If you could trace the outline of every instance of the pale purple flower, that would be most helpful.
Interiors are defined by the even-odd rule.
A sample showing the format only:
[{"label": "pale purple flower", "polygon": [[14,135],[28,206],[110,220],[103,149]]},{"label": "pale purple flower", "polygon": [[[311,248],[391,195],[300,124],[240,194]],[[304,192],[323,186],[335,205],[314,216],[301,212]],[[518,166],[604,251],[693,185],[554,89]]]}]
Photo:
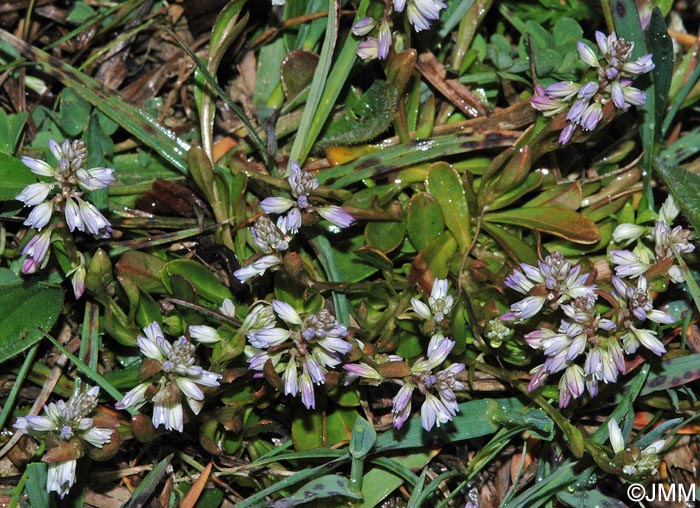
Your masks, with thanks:
[{"label": "pale purple flower", "polygon": [[416,386],[412,383],[407,381],[401,388],[392,401],[393,424],[394,428],[401,428],[410,415],[412,394]]},{"label": "pale purple flower", "polygon": [[[108,236],[111,231],[110,223],[93,205],[81,199],[83,191],[92,191],[107,187],[114,182],[113,168],[99,168],[85,169],[84,165],[87,157],[85,143],[79,140],[74,141],[66,140],[60,145],[53,140],[49,140],[50,150],[57,161],[57,168],[43,161],[23,156],[22,162],[38,175],[53,178],[53,182],[42,182],[31,184],[16,196],[16,199],[22,201],[25,205],[34,207],[24,224],[40,230],[50,221],[54,211],[63,210],[66,222],[70,230],[88,231],[96,236]],[[54,189],[58,189],[58,194],[50,196]]]},{"label": "pale purple flower", "polygon": [[612,262],[615,266],[615,272],[618,277],[624,277],[635,278],[643,274],[650,266],[650,264],[642,262],[634,253],[628,250],[614,250],[610,252],[610,257]]},{"label": "pale purple flower", "polygon": [[390,48],[392,39],[391,30],[387,22],[383,20],[380,25],[378,36],[378,49],[377,58],[381,60],[386,59],[389,53]]},{"label": "pale purple flower", "polygon": [[577,48],[580,58],[587,64],[592,67],[599,67],[599,63],[598,58],[593,50],[584,43],[580,41],[577,44]]},{"label": "pale purple flower", "polygon": [[261,206],[267,214],[281,214],[287,212],[283,227],[279,220],[277,225],[284,235],[297,233],[302,223],[301,211],[313,211],[342,228],[349,226],[355,220],[340,207],[333,206],[319,207],[312,206],[309,199],[313,191],[318,188],[320,182],[308,172],[302,170],[296,161],[292,161],[290,165],[291,169],[288,180],[294,199],[282,197],[268,197],[261,202]]},{"label": "pale purple flower", "polygon": [[353,224],[355,220],[353,216],[346,211],[343,207],[337,206],[324,206],[315,208],[316,212],[322,217],[336,226],[340,228],[346,228]]},{"label": "pale purple flower", "polygon": [[446,316],[451,312],[454,304],[454,300],[452,296],[448,294],[449,285],[447,279],[436,279],[433,284],[430,296],[428,300],[428,305],[415,298],[411,298],[411,304],[414,311],[421,317],[426,320],[434,320],[436,324],[442,322]]},{"label": "pale purple flower", "polygon": [[[349,352],[352,346],[347,340],[348,334],[347,328],[325,309],[302,318],[292,306],[280,300],[273,300],[271,307],[274,313],[284,324],[280,326],[269,326],[249,330],[246,335],[254,352],[248,360],[249,369],[260,372],[269,358],[281,375],[284,385],[284,394],[294,396],[300,393],[303,404],[308,408],[315,408],[315,396],[313,385],[325,384],[327,370],[334,368],[342,362],[341,357]],[[297,373],[301,367],[302,374]],[[264,350],[265,356],[260,355]]]},{"label": "pale purple flower", "polygon": [[114,183],[115,179],[113,175],[114,169],[110,168],[99,167],[86,170],[86,169],[81,168],[76,171],[76,176],[78,180],[78,184],[86,191],[93,191],[105,188]]},{"label": "pale purple flower", "polygon": [[357,56],[363,60],[367,61],[377,59],[379,52],[379,42],[377,38],[369,37],[358,44],[356,51]]},{"label": "pale purple flower", "polygon": [[503,315],[501,319],[506,321],[527,319],[534,316],[542,310],[546,303],[549,310],[556,310],[561,304],[573,299],[593,294],[597,288],[594,284],[588,282],[589,274],[581,274],[581,267],[568,262],[558,250],[539,262],[537,267],[524,263],[504,280],[504,285],[528,296],[524,299],[511,305],[510,312]]},{"label": "pale purple flower", "polygon": [[55,184],[41,182],[39,183],[31,184],[24,188],[14,199],[24,202],[25,206],[35,206],[45,201],[51,191],[54,188]]},{"label": "pale purple flower", "polygon": [[376,25],[376,21],[370,17],[364,17],[359,20],[352,25],[351,29],[353,34],[357,36],[364,36],[369,34],[373,30]]},{"label": "pale purple flower", "polygon": [[34,207],[23,224],[40,230],[48,224],[54,211],[54,201],[45,201]]},{"label": "pale purple flower", "polygon": [[421,407],[421,420],[422,426],[426,431],[430,431],[436,425],[438,428],[442,424],[446,423],[451,420],[454,415],[442,402],[439,398],[429,393]]},{"label": "pale purple flower", "polygon": [[[88,416],[97,409],[99,387],[88,387],[85,391],[76,394],[67,401],[60,400],[55,403],[50,403],[44,407],[45,416],[30,416],[17,418],[14,426],[18,431],[37,437],[44,438],[50,433],[60,441],[67,441],[77,437],[80,441],[73,441],[73,446],[85,448],[85,443],[98,448],[110,442],[114,429],[94,427],[93,419]],[[76,459],[57,462],[49,462],[47,482],[47,492],[57,492],[61,500],[67,494],[75,481]]]},{"label": "pale purple flower", "polygon": [[26,256],[22,266],[22,272],[26,274],[34,273],[44,266],[47,259],[47,256],[51,241],[52,232],[52,228],[48,228],[43,231],[33,236],[21,251],[21,254]]},{"label": "pale purple flower", "polygon": [[282,259],[277,255],[266,255],[256,259],[254,262],[239,269],[234,272],[234,276],[242,283],[244,283],[251,278],[263,275],[267,270],[277,267],[283,263]]},{"label": "pale purple flower", "polygon": [[156,428],[162,424],[168,430],[176,430],[182,433],[184,426],[184,413],[181,401],[183,396],[194,414],[199,414],[204,404],[204,394],[199,386],[217,387],[222,376],[205,370],[195,364],[194,347],[184,336],[171,343],[166,340],[157,322],[153,322],[144,329],[145,336],[138,336],[137,341],[142,355],[159,363],[161,370],[126,394],[114,407],[120,410],[143,404],[146,400],[146,392],[152,385],[159,389],[151,400],[154,405],[152,420]]},{"label": "pale purple flower", "polygon": [[409,21],[414,27],[416,31],[426,30],[430,28],[430,22],[439,19],[439,10],[447,8],[447,4],[441,0],[400,0],[394,2],[394,7],[397,12],[402,12],[405,7]]}]

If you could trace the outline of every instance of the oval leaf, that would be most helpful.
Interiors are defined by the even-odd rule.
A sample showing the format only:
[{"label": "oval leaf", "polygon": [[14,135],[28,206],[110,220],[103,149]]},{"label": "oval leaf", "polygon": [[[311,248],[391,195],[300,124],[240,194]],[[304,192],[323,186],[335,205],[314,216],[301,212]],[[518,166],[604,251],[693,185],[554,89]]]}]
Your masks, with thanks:
[{"label": "oval leaf", "polygon": [[428,171],[426,182],[427,189],[436,199],[445,218],[447,227],[454,235],[462,251],[467,250],[471,242],[470,219],[466,196],[460,176],[454,168],[446,163],[440,162],[432,165]]},{"label": "oval leaf", "polygon": [[600,234],[598,227],[593,221],[577,212],[564,208],[549,206],[522,208],[484,215],[484,222],[509,224],[529,228],[548,233],[561,237],[576,243],[589,244],[599,242]]},{"label": "oval leaf", "polygon": [[440,208],[436,200],[431,194],[425,193],[420,193],[412,197],[409,206],[407,221],[407,230],[409,238],[411,242],[417,250],[421,250],[431,241],[445,231],[445,222]]}]

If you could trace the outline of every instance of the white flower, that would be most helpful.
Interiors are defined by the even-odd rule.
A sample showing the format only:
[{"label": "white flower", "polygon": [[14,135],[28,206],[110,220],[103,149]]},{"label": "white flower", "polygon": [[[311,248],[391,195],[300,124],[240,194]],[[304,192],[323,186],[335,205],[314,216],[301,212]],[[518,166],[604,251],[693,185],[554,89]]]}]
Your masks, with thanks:
[{"label": "white flower", "polygon": [[219,381],[222,376],[205,370],[195,364],[194,347],[185,337],[181,337],[172,344],[165,339],[157,322],[153,322],[144,329],[146,336],[138,336],[137,341],[142,355],[160,363],[161,371],[154,374],[151,379],[138,385],[124,396],[115,406],[119,410],[142,404],[145,400],[146,392],[150,386],[158,386],[158,392],[151,398],[154,405],[152,420],[154,426],[164,425],[165,429],[183,431],[184,423],[184,414],[181,400],[183,395],[193,413],[198,414],[203,406],[204,394],[198,385],[213,387],[219,386]]},{"label": "white flower", "polygon": [[411,304],[413,309],[418,315],[424,319],[429,320],[433,319],[437,323],[442,322],[445,317],[452,309],[454,301],[452,296],[448,294],[448,281],[445,279],[435,279],[428,302],[429,306],[414,298],[411,299]]},{"label": "white flower", "polygon": [[[114,429],[94,427],[93,419],[88,416],[97,408],[98,387],[87,387],[86,391],[76,394],[67,401],[60,400],[55,403],[50,403],[44,407],[45,416],[30,416],[17,418],[14,427],[20,432],[38,437],[45,437],[50,433],[60,441],[71,441],[72,446],[84,452],[85,443],[99,448],[110,442]],[[73,460],[49,462],[47,482],[47,490],[57,492],[61,499],[65,496],[75,482],[75,474],[77,461]]]}]

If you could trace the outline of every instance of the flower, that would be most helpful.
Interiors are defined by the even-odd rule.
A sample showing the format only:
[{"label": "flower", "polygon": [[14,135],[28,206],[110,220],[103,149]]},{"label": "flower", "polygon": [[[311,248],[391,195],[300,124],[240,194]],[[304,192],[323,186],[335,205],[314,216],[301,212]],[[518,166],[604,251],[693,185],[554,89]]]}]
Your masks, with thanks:
[{"label": "flower", "polygon": [[[248,343],[255,349],[248,360],[249,369],[262,372],[265,365],[269,360],[281,376],[284,394],[294,396],[301,394],[302,404],[310,409],[315,407],[315,395],[313,386],[324,384],[326,380],[325,375],[328,369],[337,367],[341,362],[341,357],[349,352],[352,346],[347,340],[348,334],[347,328],[325,309],[302,318],[292,306],[280,300],[273,300],[271,307],[278,319],[284,322],[283,326],[269,326],[269,321],[265,320],[265,327],[251,327],[247,332]],[[264,312],[261,307],[258,313]]]},{"label": "flower", "polygon": [[448,286],[448,281],[445,279],[436,279],[433,284],[430,297],[427,305],[419,300],[414,298],[411,299],[411,304],[414,311],[421,317],[426,320],[433,320],[437,323],[442,322],[445,317],[452,309],[454,302],[453,297],[447,294]]},{"label": "flower", "polygon": [[[660,460],[660,453],[664,446],[665,440],[658,440],[641,450],[637,447],[633,445],[629,447],[625,447],[625,440],[619,425],[615,419],[611,418],[608,422],[609,437],[614,454],[614,460],[622,469],[623,474],[630,480],[639,480],[652,475],[656,474]],[[626,453],[629,449],[633,453]]]},{"label": "flower", "polygon": [[[63,212],[70,231],[77,229],[98,236],[109,236],[111,229],[110,224],[98,209],[82,199],[83,191],[93,191],[107,187],[115,181],[112,168],[99,167],[85,170],[84,165],[87,158],[87,151],[84,141],[67,139],[60,146],[55,140],[49,140],[50,151],[57,161],[57,167],[53,167],[44,161],[27,157],[22,157],[22,162],[34,173],[41,176],[54,178],[52,182],[41,182],[28,185],[14,198],[33,208],[24,224],[40,230],[49,223],[54,211]],[[59,190],[56,194],[49,198],[53,190]]]},{"label": "flower", "polygon": [[140,376],[144,381],[126,394],[115,406],[119,410],[142,404],[149,398],[154,404],[152,420],[155,427],[162,425],[169,430],[183,431],[183,408],[181,402],[183,394],[193,414],[198,414],[204,405],[204,394],[199,386],[217,387],[222,376],[205,370],[195,364],[194,347],[184,336],[172,343],[166,340],[157,322],[153,322],[143,329],[146,336],[138,336],[137,341],[142,355],[146,357],[140,369]]},{"label": "flower", "polygon": [[435,333],[429,342],[426,359],[422,357],[415,361],[411,367],[411,374],[400,382],[402,387],[392,401],[393,424],[394,428],[401,428],[410,415],[412,394],[416,388],[426,398],[421,408],[421,420],[424,430],[429,431],[434,427],[451,421],[459,410],[454,391],[462,390],[465,386],[454,377],[466,367],[460,363],[456,363],[436,373],[432,373],[439,365],[443,363],[456,343],[447,338],[441,333]]},{"label": "flower", "polygon": [[439,10],[447,8],[447,4],[441,0],[394,0],[394,7],[397,12],[402,12],[406,9],[409,21],[414,27],[416,31],[426,30],[430,28],[430,22],[439,19]]},{"label": "flower", "polygon": [[538,263],[537,267],[524,263],[520,265],[521,270],[514,270],[504,281],[504,285],[512,289],[528,296],[522,300],[511,305],[511,311],[501,316],[503,321],[522,320],[535,316],[547,303],[550,310],[556,310],[560,304],[579,297],[585,297],[594,293],[597,287],[589,281],[590,275],[586,273],[582,274],[580,265],[571,265],[560,252],[556,251]]},{"label": "flower", "polygon": [[36,272],[46,264],[49,247],[51,242],[52,228],[48,228],[32,237],[22,250],[20,254],[27,256],[24,260],[22,266],[22,272],[26,274],[31,274]]},{"label": "flower", "polygon": [[[354,218],[341,207],[316,207],[311,204],[309,198],[311,194],[319,185],[318,179],[312,177],[310,173],[302,170],[296,161],[291,161],[291,174],[288,179],[292,195],[295,199],[283,197],[267,197],[260,203],[266,214],[282,214],[287,212],[285,225],[286,231],[292,234],[296,234],[301,226],[302,220],[301,211],[315,212],[338,227],[343,228],[347,227],[354,222]],[[280,224],[278,220],[278,228]]]},{"label": "flower", "polygon": [[[43,438],[50,436],[59,443],[70,442],[72,448],[78,453],[77,457],[82,456],[87,445],[99,448],[110,442],[114,429],[109,428],[95,427],[93,419],[88,416],[97,409],[99,387],[87,387],[86,391],[76,394],[67,401],[60,400],[55,403],[50,403],[44,407],[45,416],[29,416],[17,418],[14,427],[21,432],[30,435]],[[47,481],[47,490],[57,492],[61,499],[67,494],[74,483],[77,460],[73,459],[60,461],[44,459],[49,461]]]},{"label": "flower", "polygon": [[570,82],[558,82],[543,88],[539,85],[535,87],[535,94],[530,104],[546,116],[553,116],[569,109],[566,118],[568,125],[560,132],[559,143],[564,144],[569,142],[578,128],[588,132],[594,130],[603,118],[603,106],[611,101],[618,110],[626,111],[631,106],[640,106],[645,104],[646,98],[645,92],[632,86],[633,78],[650,71],[654,68],[651,53],[634,61],[630,61],[634,44],[618,38],[614,32],[607,36],[598,30],[595,34],[598,47],[603,56],[602,63],[592,48],[580,41],[576,45],[581,60],[596,71],[597,79],[581,85]]}]

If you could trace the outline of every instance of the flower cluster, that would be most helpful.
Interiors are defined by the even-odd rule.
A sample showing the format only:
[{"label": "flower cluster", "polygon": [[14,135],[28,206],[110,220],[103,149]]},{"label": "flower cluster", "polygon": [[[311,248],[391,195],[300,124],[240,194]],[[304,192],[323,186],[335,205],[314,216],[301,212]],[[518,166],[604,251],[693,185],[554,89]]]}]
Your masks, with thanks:
[{"label": "flower cluster", "polygon": [[[51,152],[58,162],[58,167],[53,167],[44,161],[24,156],[21,161],[39,176],[50,177],[54,181],[31,184],[16,196],[16,199],[33,208],[24,224],[40,230],[48,224],[55,210],[62,212],[71,232],[77,230],[90,233],[96,236],[108,236],[111,231],[110,223],[94,206],[82,198],[84,191],[94,191],[109,186],[114,180],[112,168],[101,168],[85,169],[87,154],[85,143],[80,140],[65,140],[62,145],[50,139],[49,143]],[[49,199],[49,195],[55,190],[59,191]]]},{"label": "flower cluster", "polygon": [[[49,140],[50,152],[58,162],[56,168],[44,161],[24,156],[21,161],[35,174],[53,179],[28,185],[14,198],[33,208],[23,224],[39,230],[22,249],[22,255],[26,256],[21,267],[24,274],[34,273],[43,267],[49,261],[47,256],[52,239],[54,225],[50,223],[55,211],[61,215],[61,224],[72,232],[76,230],[89,233],[95,236],[108,237],[111,232],[111,226],[109,222],[97,208],[83,198],[84,192],[105,188],[114,182],[113,169],[101,167],[86,169],[87,150],[84,142],[80,140],[66,140],[60,145],[53,140]],[[68,274],[72,279],[75,296],[79,298],[84,291],[85,261],[81,253],[77,253],[73,268]]]},{"label": "flower cluster", "polygon": [[[421,407],[421,420],[423,428],[427,431],[451,421],[459,410],[456,400],[455,391],[464,390],[464,385],[455,377],[466,368],[462,363],[454,363],[441,370],[437,370],[455,346],[455,342],[444,336],[441,331],[435,331],[429,341],[426,357],[421,357],[414,361],[407,375],[391,380],[402,385],[392,402],[393,426],[400,429],[411,414],[412,398],[416,389],[425,399]],[[448,281],[444,279],[435,279],[427,305],[414,297],[411,302],[412,307],[416,314],[432,325],[442,323],[453,307],[454,299],[448,292]],[[374,383],[388,381],[378,370],[378,358],[374,358],[377,369],[365,362],[345,364],[344,368],[348,373],[346,377],[351,380],[361,377]],[[384,358],[384,363],[388,364],[392,362],[402,364],[404,359],[395,354]]]},{"label": "flower cluster", "polygon": [[522,300],[512,305],[509,313],[504,314],[501,319],[506,321],[527,319],[534,316],[542,310],[545,305],[551,310],[556,310],[561,304],[580,297],[586,297],[595,293],[596,286],[588,282],[589,274],[581,274],[581,267],[577,265],[572,266],[560,252],[555,252],[538,263],[537,267],[524,263],[520,265],[521,270],[514,270],[504,281],[504,285],[512,289],[528,296]]},{"label": "flower cluster", "polygon": [[204,405],[204,394],[199,386],[218,387],[221,375],[210,372],[195,364],[194,353],[195,346],[182,336],[172,344],[166,340],[157,322],[153,322],[144,329],[145,336],[138,336],[137,341],[142,355],[146,357],[143,361],[139,373],[141,383],[125,395],[115,406],[119,410],[143,404],[147,400],[153,401],[154,406],[152,420],[155,428],[163,424],[167,430],[183,431],[184,423],[184,415],[181,401],[183,394],[193,414],[198,414]]},{"label": "flower cluster", "polygon": [[287,217],[282,216],[278,217],[276,226],[268,216],[264,215],[255,220],[255,224],[250,229],[254,244],[263,255],[258,257],[251,263],[235,271],[234,275],[242,284],[251,278],[263,275],[267,270],[276,268],[283,263],[282,253],[289,248],[289,243],[293,237],[292,233],[288,230],[287,222]]},{"label": "flower cluster", "polygon": [[[664,271],[673,282],[678,283],[684,282],[679,266],[675,262],[675,255],[686,254],[694,251],[695,246],[689,242],[690,231],[679,226],[671,227],[680,212],[673,198],[669,196],[660,209],[657,219],[652,227],[634,224],[623,223],[618,225],[613,233],[613,240],[619,244],[628,244],[636,240],[636,246],[631,250],[614,250],[609,253],[617,276],[633,278],[639,277],[653,266],[664,266]],[[646,246],[645,241],[653,244],[653,248]]]},{"label": "flower cluster", "polygon": [[22,433],[47,439],[47,449],[60,451],[58,455],[68,455],[72,457],[67,460],[59,460],[66,457],[51,457],[49,451],[43,459],[48,462],[47,490],[57,492],[62,499],[75,482],[77,459],[84,454],[87,445],[100,448],[110,442],[114,429],[95,426],[95,421],[89,416],[94,413],[98,403],[98,387],[88,387],[87,391],[76,394],[67,401],[60,400],[55,403],[50,403],[44,407],[45,416],[29,416],[17,418],[14,427]]},{"label": "flower cluster", "polygon": [[[546,357],[544,363],[533,369],[529,389],[533,390],[543,385],[549,376],[563,371],[559,384],[560,394],[559,405],[564,408],[574,399],[579,397],[587,390],[591,396],[597,395],[600,382],[613,383],[625,372],[624,353],[634,354],[641,345],[658,356],[665,352],[664,346],[656,337],[656,331],[647,328],[648,323],[669,324],[675,321],[668,313],[653,308],[653,301],[644,277],[640,275],[636,284],[630,285],[619,277],[612,277],[612,286],[609,291],[598,288],[591,274],[582,274],[579,265],[571,265],[559,252],[555,252],[535,267],[523,264],[504,280],[505,285],[529,296],[511,306],[511,310],[500,318],[505,321],[518,322],[544,312],[562,311],[563,315],[556,330],[545,326],[526,334],[525,339],[532,348],[542,351]],[[601,296],[613,307],[602,315],[597,311]]]},{"label": "flower cluster", "polygon": [[354,218],[340,206],[313,206],[310,199],[311,193],[320,186],[318,180],[300,168],[297,162],[292,161],[290,175],[288,180],[293,198],[279,197],[268,197],[261,202],[261,206],[266,214],[284,214],[284,227],[280,228],[281,224],[278,219],[278,228],[292,234],[296,234],[302,224],[302,212],[314,212],[340,228],[346,228],[354,222]]},{"label": "flower cluster", "polygon": [[544,88],[538,85],[535,90],[535,95],[531,101],[532,106],[547,116],[554,116],[568,109],[567,118],[568,124],[562,131],[559,138],[561,144],[567,144],[579,127],[585,131],[594,131],[603,116],[603,106],[611,101],[618,110],[626,111],[631,106],[645,105],[646,93],[632,86],[633,78],[651,71],[654,67],[651,53],[631,62],[634,43],[618,38],[614,32],[607,36],[597,30],[595,34],[597,44],[602,56],[602,62],[591,48],[582,42],[576,43],[581,60],[594,69],[597,79],[581,84],[570,82],[557,82]]},{"label": "flower cluster", "polygon": [[[250,311],[253,317],[248,325],[247,336],[249,344],[249,369],[262,373],[266,363],[270,362],[277,373],[281,373],[284,394],[294,396],[300,394],[303,405],[310,409],[315,407],[315,398],[314,385],[325,384],[327,371],[336,367],[342,362],[341,357],[349,352],[352,346],[347,340],[348,329],[326,310],[302,318],[292,306],[279,300],[273,300],[271,307],[266,304],[259,304]],[[284,323],[284,327],[275,326],[277,320],[275,316]]]},{"label": "flower cluster", "polygon": [[454,300],[452,296],[448,294],[448,281],[445,279],[435,279],[427,305],[416,298],[411,298],[411,304],[414,311],[424,320],[433,321],[437,324],[441,323],[450,312],[454,304]]},{"label": "flower cluster", "polygon": [[[464,390],[464,385],[455,377],[466,368],[462,363],[454,363],[442,370],[434,372],[445,360],[456,343],[447,338],[441,333],[435,333],[428,344],[427,357],[419,357],[410,368],[410,374],[402,379],[394,380],[402,386],[392,401],[393,426],[398,429],[410,418],[413,394],[416,389],[425,399],[421,407],[421,422],[424,429],[429,432],[433,427],[450,422],[459,410],[454,391]],[[374,368],[366,363],[344,364],[344,369],[353,377],[360,377],[374,381],[385,381],[384,377]],[[400,362],[404,360],[394,355],[387,360],[394,362]]]},{"label": "flower cluster", "polygon": [[[352,29],[353,34],[359,37],[370,35],[358,45],[356,52],[362,60],[386,59],[390,51],[393,37],[387,18],[379,22],[370,17],[365,17],[353,24]],[[447,4],[441,0],[394,0],[393,9],[397,12],[406,11],[409,21],[417,32],[429,29],[431,22],[439,19],[441,9],[447,8]],[[398,46],[396,52],[401,51]],[[397,46],[403,45],[397,42]]]}]

